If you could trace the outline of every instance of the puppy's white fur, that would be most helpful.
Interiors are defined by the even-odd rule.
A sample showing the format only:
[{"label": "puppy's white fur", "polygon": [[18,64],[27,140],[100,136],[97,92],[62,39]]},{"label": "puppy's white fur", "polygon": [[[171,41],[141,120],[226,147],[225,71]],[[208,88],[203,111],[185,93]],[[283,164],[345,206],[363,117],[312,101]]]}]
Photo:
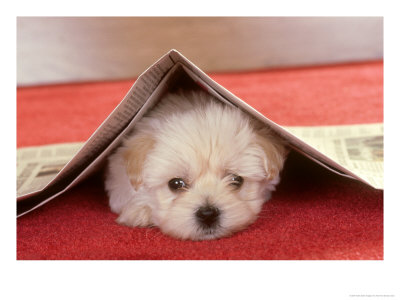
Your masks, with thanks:
[{"label": "puppy's white fur", "polygon": [[[110,201],[111,210],[119,215],[117,222],[130,226],[157,226],[165,233],[177,238],[197,240],[210,239],[226,236],[251,224],[256,218],[264,202],[269,199],[279,180],[279,173],[283,166],[286,150],[279,140],[261,124],[238,109],[220,103],[204,92],[169,94],[136,125],[132,133],[109,159],[105,185]],[[216,226],[204,228],[196,217],[196,210],[205,205],[211,205],[217,208],[220,213]],[[182,178],[188,185],[182,190],[173,190],[167,185],[172,178]],[[243,182],[240,187],[232,186],[232,174],[243,177]]]}]

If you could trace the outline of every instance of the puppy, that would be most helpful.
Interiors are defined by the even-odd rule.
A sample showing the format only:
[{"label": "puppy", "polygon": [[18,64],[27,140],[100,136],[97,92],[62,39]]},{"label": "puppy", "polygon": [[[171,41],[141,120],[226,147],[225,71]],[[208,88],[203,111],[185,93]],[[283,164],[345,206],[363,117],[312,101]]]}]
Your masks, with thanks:
[{"label": "puppy", "polygon": [[286,148],[265,126],[237,108],[223,104],[205,92],[168,94],[144,117],[139,121],[132,132],[114,154],[109,157],[105,186],[108,193],[111,210],[118,215],[117,222],[129,226],[158,226],[164,233],[179,239],[204,240],[224,237],[244,228],[255,221],[263,203],[269,199],[279,181],[279,173],[283,166],[286,154]]}]

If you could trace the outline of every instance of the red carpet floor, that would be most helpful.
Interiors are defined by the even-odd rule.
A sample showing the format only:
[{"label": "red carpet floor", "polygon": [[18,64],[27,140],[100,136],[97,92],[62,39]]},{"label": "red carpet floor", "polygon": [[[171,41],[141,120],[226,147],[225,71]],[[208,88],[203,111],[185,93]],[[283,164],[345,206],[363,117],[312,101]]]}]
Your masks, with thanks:
[{"label": "red carpet floor", "polygon": [[[17,219],[17,259],[133,259],[137,260],[154,259],[276,259],[284,260],[301,259],[356,259],[369,260],[383,259],[383,192],[375,190],[355,181],[339,177],[293,152],[288,159],[281,183],[271,201],[266,203],[258,220],[246,230],[224,239],[198,242],[176,240],[164,235],[156,228],[130,228],[117,225],[114,221],[117,216],[109,211],[100,174],[31,213]],[[284,125],[326,125],[383,122],[383,62],[370,62],[366,63],[228,74],[214,74],[212,78],[277,123]],[[132,84],[133,80],[123,81],[17,88],[17,147],[79,141],[87,139],[119,102]]]}]

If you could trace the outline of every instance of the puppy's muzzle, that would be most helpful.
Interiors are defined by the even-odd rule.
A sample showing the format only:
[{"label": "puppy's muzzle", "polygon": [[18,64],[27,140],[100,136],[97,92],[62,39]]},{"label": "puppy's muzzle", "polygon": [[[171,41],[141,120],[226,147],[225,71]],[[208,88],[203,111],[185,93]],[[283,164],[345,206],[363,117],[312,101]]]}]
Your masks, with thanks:
[{"label": "puppy's muzzle", "polygon": [[217,224],[219,219],[220,213],[219,209],[215,207],[210,205],[200,207],[196,212],[195,215],[197,220],[200,225],[206,228],[210,228],[216,225]]}]

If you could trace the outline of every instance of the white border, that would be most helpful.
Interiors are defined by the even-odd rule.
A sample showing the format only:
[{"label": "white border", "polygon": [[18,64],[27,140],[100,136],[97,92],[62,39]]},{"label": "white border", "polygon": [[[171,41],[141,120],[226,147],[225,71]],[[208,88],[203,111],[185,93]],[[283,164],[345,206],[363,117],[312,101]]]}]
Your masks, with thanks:
[{"label": "white border", "polygon": [[[385,261],[336,262],[322,261],[308,262],[284,261],[237,262],[15,262],[15,189],[6,191],[3,202],[7,202],[1,216],[2,239],[1,255],[2,293],[12,299],[166,299],[243,299],[350,299],[349,294],[396,294],[392,299],[399,299],[398,278],[399,261],[398,228],[399,197],[397,193],[399,160],[398,129],[399,75],[398,18],[398,10],[394,1],[285,1],[264,2],[264,7],[260,7],[253,1],[242,1],[237,4],[209,0],[189,5],[187,1],[165,1],[161,4],[151,1],[143,2],[138,6],[128,1],[15,1],[11,10],[3,5],[2,24],[2,86],[6,88],[2,101],[6,112],[15,112],[15,65],[15,16],[21,15],[166,15],[318,15],[385,16]],[[11,160],[6,160],[1,179],[7,188],[15,186],[15,167]],[[3,155],[15,156],[15,130],[5,130],[6,149]],[[10,128],[10,124],[15,124],[15,114],[5,113],[3,128]],[[192,6],[191,10],[181,9],[178,3],[185,7]]]}]

